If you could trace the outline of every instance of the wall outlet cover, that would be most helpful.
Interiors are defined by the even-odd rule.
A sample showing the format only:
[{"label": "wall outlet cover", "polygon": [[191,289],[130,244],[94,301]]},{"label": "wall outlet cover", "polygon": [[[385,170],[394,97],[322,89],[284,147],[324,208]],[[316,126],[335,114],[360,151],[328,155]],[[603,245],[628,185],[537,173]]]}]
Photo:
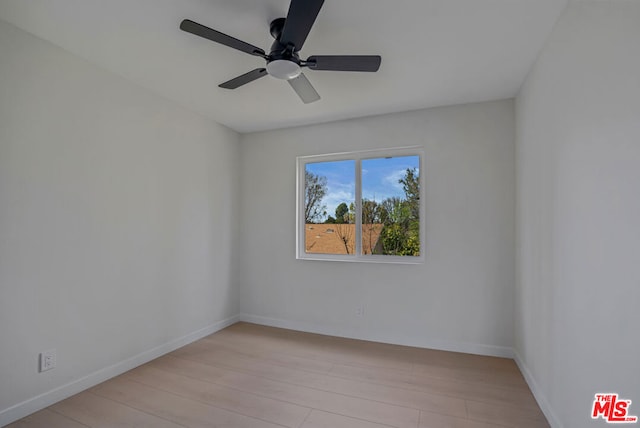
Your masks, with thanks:
[{"label": "wall outlet cover", "polygon": [[42,352],[40,355],[40,361],[39,359],[40,364],[39,371],[42,372],[55,368],[56,364],[56,349],[52,349]]}]

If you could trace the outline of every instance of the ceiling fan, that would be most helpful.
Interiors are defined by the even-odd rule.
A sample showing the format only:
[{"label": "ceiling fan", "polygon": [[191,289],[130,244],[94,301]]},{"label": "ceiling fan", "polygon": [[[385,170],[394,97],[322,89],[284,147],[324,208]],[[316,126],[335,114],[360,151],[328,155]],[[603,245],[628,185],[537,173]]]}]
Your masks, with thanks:
[{"label": "ceiling fan", "polygon": [[303,67],[315,70],[373,72],[379,69],[382,57],[375,55],[347,55],[311,56],[304,60],[300,59],[299,54],[325,0],[291,0],[289,10],[286,18],[278,18],[270,23],[270,32],[275,40],[268,54],[262,49],[210,28],[187,19],[183,20],[179,26],[182,30],[252,55],[260,57],[266,60],[266,67],[255,69],[219,85],[219,87],[227,89],[234,89],[268,75],[278,79],[287,80],[291,86],[305,104],[319,100],[320,96],[302,72]]}]

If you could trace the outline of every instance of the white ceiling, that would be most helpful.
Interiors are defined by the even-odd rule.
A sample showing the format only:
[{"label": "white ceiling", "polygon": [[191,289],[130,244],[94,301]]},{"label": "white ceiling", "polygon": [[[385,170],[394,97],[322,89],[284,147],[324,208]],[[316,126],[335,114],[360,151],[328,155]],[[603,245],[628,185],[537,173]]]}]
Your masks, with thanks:
[{"label": "white ceiling", "polygon": [[263,60],[181,31],[178,27],[182,19],[188,18],[267,50],[273,41],[269,33],[269,21],[287,14],[289,0],[0,0],[0,18],[61,47],[95,64],[240,132],[247,132],[430,107],[508,98],[515,96],[550,31],[567,3],[563,0],[326,0],[300,56],[335,54],[382,55],[382,65],[378,73],[355,73],[305,70],[305,74],[323,98],[319,102],[304,105],[286,82],[267,77],[232,91],[218,88],[218,84],[263,65]]}]

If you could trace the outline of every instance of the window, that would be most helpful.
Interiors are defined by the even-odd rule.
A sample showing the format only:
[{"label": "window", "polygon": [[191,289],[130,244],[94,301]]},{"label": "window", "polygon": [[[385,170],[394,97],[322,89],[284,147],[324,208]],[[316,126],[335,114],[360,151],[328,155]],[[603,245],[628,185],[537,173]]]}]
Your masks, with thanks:
[{"label": "window", "polygon": [[421,151],[416,148],[408,148],[302,157],[298,157],[298,211],[297,258],[302,259],[375,262],[419,263],[423,261],[424,207],[422,200]]}]

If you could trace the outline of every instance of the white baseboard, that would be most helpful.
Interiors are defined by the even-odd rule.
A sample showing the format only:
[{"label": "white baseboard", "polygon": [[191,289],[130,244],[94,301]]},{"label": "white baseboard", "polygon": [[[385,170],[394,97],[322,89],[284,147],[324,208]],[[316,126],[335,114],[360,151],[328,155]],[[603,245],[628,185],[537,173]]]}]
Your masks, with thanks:
[{"label": "white baseboard", "polygon": [[552,428],[563,428],[563,426],[545,395],[540,388],[534,378],[524,361],[516,350],[514,350],[514,359],[525,379],[539,406],[547,419],[547,420]]},{"label": "white baseboard", "polygon": [[449,342],[425,339],[424,337],[388,335],[390,334],[365,333],[351,329],[337,328],[324,325],[316,325],[308,323],[273,318],[247,314],[239,314],[240,321],[269,326],[307,332],[354,339],[399,345],[481,355],[509,358],[514,358],[513,348],[509,347],[470,343]]},{"label": "white baseboard", "polygon": [[156,347],[100,370],[32,398],[0,411],[0,427],[6,425],[98,384],[148,362],[163,355],[220,330],[239,321],[240,317],[236,315]]}]

